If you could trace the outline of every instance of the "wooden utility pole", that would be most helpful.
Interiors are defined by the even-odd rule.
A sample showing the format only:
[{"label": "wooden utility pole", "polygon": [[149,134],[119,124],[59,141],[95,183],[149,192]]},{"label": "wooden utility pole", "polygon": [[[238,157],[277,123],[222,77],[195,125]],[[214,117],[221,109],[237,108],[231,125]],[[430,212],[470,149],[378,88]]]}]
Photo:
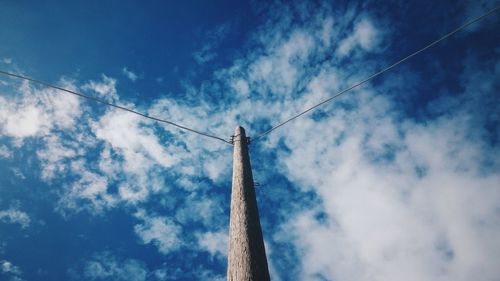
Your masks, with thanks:
[{"label": "wooden utility pole", "polygon": [[243,128],[238,126],[235,130],[234,137],[233,171],[232,186],[229,243],[228,266],[227,281],[266,281],[270,279],[264,245],[255,193],[251,166],[248,151],[248,141]]}]

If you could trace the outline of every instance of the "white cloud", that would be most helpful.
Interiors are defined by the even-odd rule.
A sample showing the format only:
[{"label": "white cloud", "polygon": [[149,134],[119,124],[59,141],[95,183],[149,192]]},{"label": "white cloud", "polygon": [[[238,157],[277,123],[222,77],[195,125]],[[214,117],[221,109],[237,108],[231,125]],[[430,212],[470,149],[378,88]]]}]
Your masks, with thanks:
[{"label": "white cloud", "polygon": [[160,216],[149,216],[143,210],[139,210],[135,215],[137,219],[141,220],[141,223],[134,226],[134,230],[141,240],[142,243],[147,244],[151,243],[155,245],[160,253],[167,254],[178,249],[181,245],[182,241],[180,237],[180,226],[179,226],[168,218]]},{"label": "white cloud", "polygon": [[120,197],[127,202],[131,203],[135,203],[139,202],[144,201],[148,198],[150,192],[148,188],[146,186],[146,182],[144,178],[142,178],[142,181],[138,184],[127,182],[120,184],[119,189],[118,189]]},{"label": "white cloud", "polygon": [[24,281],[24,279],[20,276],[22,276],[22,272],[18,266],[13,265],[10,261],[4,260],[0,260],[0,278],[3,276],[2,280],[4,280],[3,278],[9,278],[5,280],[10,281]]},{"label": "white cloud", "polygon": [[49,180],[53,179],[56,176],[65,173],[67,169],[67,160],[78,156],[78,149],[72,146],[73,143],[69,143],[62,140],[59,136],[54,134],[55,135],[50,135],[44,138],[45,142],[45,147],[37,151],[37,155],[41,162],[42,166],[42,179]]},{"label": "white cloud", "polygon": [[365,51],[369,51],[376,47],[380,39],[379,36],[379,31],[375,28],[370,20],[366,18],[363,18],[357,22],[351,34],[340,42],[336,53],[340,56],[344,56],[348,55],[358,46]]},{"label": "white cloud", "polygon": [[118,101],[119,97],[116,88],[117,80],[102,74],[102,81],[91,81],[83,85],[82,88],[84,90],[89,90],[93,91],[98,94],[98,97],[110,102],[114,102]]},{"label": "white cloud", "polygon": [[113,156],[111,149],[109,145],[105,145],[104,149],[101,151],[99,159],[99,170],[110,179],[116,179],[118,175],[121,170],[121,162],[114,157]]},{"label": "white cloud", "polygon": [[233,87],[236,92],[237,93],[243,97],[247,97],[249,95],[250,91],[249,85],[248,84],[245,80],[241,79],[240,79],[233,82]]},{"label": "white cloud", "polygon": [[[83,122],[75,123],[82,113],[78,98],[46,89],[40,90],[33,88],[24,82],[20,88],[23,94],[20,98],[8,100],[0,97],[0,118],[0,129],[4,135],[20,139],[14,145],[21,146],[25,137],[40,137],[42,147],[36,152],[42,168],[42,180],[49,181],[72,178],[58,193],[61,197],[56,208],[64,214],[72,210],[77,211],[86,210],[93,214],[100,214],[105,210],[116,206],[122,202],[134,204],[146,201],[151,193],[168,191],[163,174],[167,169],[172,169],[174,164],[182,163],[182,170],[191,175],[197,170],[201,170],[201,175],[209,174],[213,180],[219,180],[223,174],[216,167],[215,160],[228,165],[230,157],[214,158],[207,154],[203,156],[213,159],[212,165],[205,165],[192,157],[193,152],[198,155],[205,151],[199,144],[204,140],[197,136],[187,135],[185,139],[190,151],[181,143],[175,143],[172,138],[166,141],[159,136],[167,131],[159,133],[156,125],[130,113],[113,110],[108,111],[96,121],[87,119]],[[197,112],[197,108],[190,108],[186,105],[179,105],[170,101],[168,114],[180,116],[183,121],[200,124],[207,115],[197,114],[188,115],[183,111]],[[115,79],[103,75],[103,82],[90,81],[82,87],[93,90],[102,95],[118,97],[115,86]],[[87,158],[88,152],[98,148],[98,161]],[[107,187],[112,184],[118,187],[118,193],[110,193]],[[177,131],[175,137],[184,138],[183,132]],[[75,89],[74,85],[63,80],[70,89]],[[224,147],[217,144],[209,149],[220,149]],[[2,151],[11,148],[3,145]],[[161,104],[161,99],[152,109]]]},{"label": "white cloud", "polygon": [[206,198],[206,189],[212,186],[208,184],[199,185],[196,190],[186,197],[181,207],[177,208],[175,213],[175,217],[178,222],[183,225],[187,225],[191,222],[199,222],[210,229],[216,229],[221,226],[220,223],[220,217],[224,215],[224,209],[221,205],[221,198],[214,196]]},{"label": "white cloud", "polygon": [[15,137],[21,138],[29,136],[36,134],[44,121],[42,116],[40,110],[34,106],[28,106],[24,110],[14,117],[8,117],[4,129],[6,134],[11,135]]},{"label": "white cloud", "polygon": [[200,50],[193,53],[193,57],[195,61],[199,64],[204,64],[213,60],[217,57],[217,53],[214,52],[211,45],[204,45]]},{"label": "white cloud", "polygon": [[133,72],[127,69],[127,67],[123,67],[122,70],[123,75],[124,75],[133,82],[135,82],[138,78],[137,74],[136,74]]},{"label": "white cloud", "polygon": [[194,275],[196,280],[205,281],[222,281],[226,280],[225,276],[223,276],[216,274],[210,270],[203,269],[199,269],[195,271],[193,275]]},{"label": "white cloud", "polygon": [[125,259],[116,257],[109,252],[103,252],[95,254],[90,260],[85,262],[82,277],[88,280],[115,280],[117,281],[124,280],[145,281],[148,275],[148,271],[143,262],[133,259]]},{"label": "white cloud", "polygon": [[5,145],[1,145],[0,148],[0,157],[4,158],[8,158],[12,157],[12,153],[9,148]]},{"label": "white cloud", "polygon": [[314,49],[315,38],[310,34],[303,30],[298,30],[291,33],[286,41],[279,41],[274,45],[268,46],[267,54],[258,57],[248,66],[249,70],[249,79],[251,83],[251,89],[267,93],[274,96],[283,98],[291,94],[293,89],[299,81],[298,80],[305,71],[304,65],[307,61],[311,53]]},{"label": "white cloud", "polygon": [[192,54],[195,61],[199,64],[204,64],[213,60],[217,57],[217,53],[215,49],[227,35],[230,30],[230,24],[226,23],[218,26],[206,32],[201,40],[203,44],[200,49]]},{"label": "white cloud", "polygon": [[108,193],[108,186],[109,184],[107,178],[98,174],[91,172],[84,166],[84,162],[80,160],[71,162],[71,172],[78,177],[78,180],[72,183],[63,191],[63,195],[60,200],[58,208],[62,211],[77,211],[86,210],[90,212],[90,213],[99,214],[104,210],[113,207],[118,201],[115,195]]},{"label": "white cloud", "polygon": [[332,18],[331,17],[327,17],[323,20],[322,24],[321,35],[321,40],[325,47],[330,47],[331,41],[331,39],[333,35],[334,30],[333,29],[334,22]]},{"label": "white cloud", "polygon": [[146,200],[151,192],[158,192],[165,189],[165,184],[160,174],[163,169],[170,168],[180,160],[180,155],[184,155],[183,149],[178,147],[167,144],[162,144],[152,128],[139,117],[129,113],[120,111],[109,111],[96,122],[92,123],[92,130],[97,138],[106,143],[106,148],[101,153],[99,165],[103,173],[112,179],[116,177],[117,173],[124,173],[127,180],[119,184],[119,194],[122,200],[132,203],[136,203]]},{"label": "white cloud", "polygon": [[167,280],[168,277],[167,270],[163,268],[164,269],[158,269],[153,272],[154,278],[155,276],[156,280],[162,281]]},{"label": "white cloud", "polygon": [[227,176],[229,175],[228,170],[223,169],[222,167],[227,167],[231,165],[231,158],[226,155],[222,154],[218,154],[220,155],[213,155],[213,157],[205,159],[205,162],[203,166],[205,171],[205,175],[209,178],[215,182],[219,182],[224,180],[226,178],[222,176]]},{"label": "white cloud", "polygon": [[[38,89],[27,83],[22,83],[18,89],[21,95],[8,101],[0,96],[0,130],[4,135],[16,138],[21,141],[25,137],[42,136],[47,135],[52,129],[67,129],[73,127],[77,118],[81,115],[80,103],[77,97],[71,95],[65,94],[53,89]],[[68,81],[62,79],[61,83],[64,87],[75,90],[75,86]]]},{"label": "white cloud", "polygon": [[202,233],[198,235],[198,243],[202,249],[206,250],[212,255],[216,256],[217,255],[223,256],[223,257],[227,256],[228,244],[229,239],[228,238],[228,231],[221,231],[219,232],[210,232]]},{"label": "white cloud", "polygon": [[150,128],[146,126],[145,120],[135,115],[126,112],[111,110],[101,117],[98,123],[94,123],[92,127],[97,138],[106,141],[113,148],[125,158],[124,169],[127,172],[138,173],[143,172],[153,165],[156,164],[166,167],[171,167],[177,160],[177,156],[168,151],[168,146],[161,145],[158,138]]},{"label": "white cloud", "polygon": [[[486,12],[495,8],[497,4],[497,2],[489,0],[479,0],[471,1],[473,0],[464,1],[464,8],[462,18],[460,19],[462,22],[466,22],[477,17]],[[481,24],[473,24],[465,29],[464,32],[475,32],[481,28]],[[489,17],[482,19],[484,20],[483,24],[485,25],[494,24],[494,17]]]},{"label": "white cloud", "polygon": [[28,214],[22,211],[12,208],[10,209],[0,211],[0,221],[2,221],[8,223],[15,223],[19,224],[22,228],[27,228],[29,225],[31,220]]},{"label": "white cloud", "polygon": [[0,267],[3,273],[11,273],[16,275],[21,274],[20,268],[14,265],[10,262],[6,260],[2,260],[1,262],[0,260],[1,265]]},{"label": "white cloud", "polygon": [[[498,210],[499,187],[498,165],[498,149],[484,143],[477,127],[471,120],[481,119],[475,109],[486,106],[477,100],[489,96],[494,90],[495,75],[478,75],[478,69],[465,75],[483,83],[463,88],[472,90],[456,103],[468,110],[460,111],[451,103],[443,101],[440,108],[452,113],[420,123],[405,118],[390,97],[381,95],[385,90],[384,85],[378,86],[378,93],[367,87],[321,109],[327,112],[321,119],[309,114],[270,135],[264,146],[268,149],[275,149],[284,144],[288,150],[277,150],[284,175],[304,191],[316,193],[322,206],[312,211],[305,211],[291,217],[287,209],[281,210],[283,217],[290,217],[277,238],[295,244],[302,266],[300,280],[338,279],[343,280],[468,280],[478,276],[483,280],[492,280],[498,272],[493,261],[499,260],[499,244],[494,237],[500,234]],[[361,77],[352,74],[360,69],[336,68],[336,62],[344,56],[355,52],[359,60],[366,51],[375,51],[385,31],[375,28],[380,25],[372,18],[365,16],[355,20],[351,35],[345,38],[327,38],[336,35],[336,31],[324,31],[320,42],[339,42],[337,53],[330,62],[307,73],[299,71],[307,66],[307,58],[322,54],[325,50],[304,44],[299,55],[287,55],[286,42],[292,42],[292,35],[280,37],[279,29],[266,38],[282,38],[268,41],[264,55],[258,51],[247,56],[251,59],[238,62],[228,76],[229,85],[234,89],[235,82],[242,78],[257,94],[249,106],[242,100],[223,113],[228,124],[234,121],[237,112],[251,121],[256,110],[263,119],[279,120],[314,104]],[[306,90],[298,97],[287,91],[296,83],[302,83]],[[288,34],[306,33],[313,42],[318,42],[314,32],[298,29],[287,30]],[[286,58],[287,69],[278,68],[280,55]],[[317,212],[324,212],[326,219],[317,220]],[[487,108],[493,108],[494,100],[486,100]],[[374,65],[366,64],[361,72],[371,69]],[[336,28],[343,23],[326,23]],[[477,89],[481,89],[484,93],[478,97]],[[401,91],[399,85],[391,91]],[[268,50],[281,50],[274,54]]]},{"label": "white cloud", "polygon": [[[500,193],[498,174],[483,171],[482,162],[497,162],[480,142],[470,139],[474,134],[474,126],[466,123],[473,118],[461,111],[421,124],[408,121],[399,124],[397,111],[386,97],[376,96],[369,90],[349,97],[357,106],[348,112],[336,105],[331,117],[317,121],[306,117],[291,126],[301,129],[282,131],[271,138],[281,138],[281,132],[289,152],[280,151],[278,158],[287,169],[286,176],[304,189],[315,192],[323,202],[321,211],[327,213],[326,223],[317,221],[314,210],[300,213],[283,226],[283,241],[293,241],[303,255],[301,259],[303,268],[300,279],[321,280],[318,276],[347,280],[469,280],[493,280],[498,273],[495,261],[500,259],[500,245],[494,237],[500,235],[500,218],[497,212]],[[314,134],[313,142],[308,138]]]},{"label": "white cloud", "polygon": [[[68,277],[72,280],[113,280],[117,281],[126,280],[136,281],[155,280],[161,281],[170,280],[177,280],[181,276],[186,276],[179,274],[179,270],[169,270],[168,265],[163,263],[160,268],[150,270],[144,261],[132,258],[121,257],[109,251],[102,251],[94,254],[80,265],[69,269],[68,272]],[[211,279],[203,279],[207,281]]]},{"label": "white cloud", "polygon": [[22,172],[20,168],[15,167],[11,167],[10,170],[12,171],[15,176],[16,177],[23,180],[27,178],[26,177],[24,173]]}]

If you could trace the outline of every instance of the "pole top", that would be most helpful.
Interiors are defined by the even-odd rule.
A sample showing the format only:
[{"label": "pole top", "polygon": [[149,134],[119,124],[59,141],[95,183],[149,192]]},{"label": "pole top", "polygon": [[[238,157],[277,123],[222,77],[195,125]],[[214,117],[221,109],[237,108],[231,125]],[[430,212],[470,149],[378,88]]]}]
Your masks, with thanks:
[{"label": "pole top", "polygon": [[241,126],[237,126],[235,129],[234,135],[232,136],[230,142],[233,144],[238,141],[239,141],[243,140],[247,145],[250,144],[250,138],[245,136],[247,135],[246,134],[244,128]]},{"label": "pole top", "polygon": [[238,126],[235,128],[234,135],[234,136],[238,136],[241,135],[241,137],[245,137],[245,135],[246,137],[245,130],[242,126]]}]

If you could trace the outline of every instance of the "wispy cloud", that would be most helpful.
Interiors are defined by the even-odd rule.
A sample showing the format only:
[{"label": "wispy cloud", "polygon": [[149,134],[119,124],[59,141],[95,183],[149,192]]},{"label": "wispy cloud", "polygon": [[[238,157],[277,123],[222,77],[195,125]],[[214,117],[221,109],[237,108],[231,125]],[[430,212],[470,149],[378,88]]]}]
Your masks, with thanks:
[{"label": "wispy cloud", "polygon": [[218,46],[224,39],[228,34],[232,26],[228,23],[217,26],[216,28],[215,28],[206,32],[202,37],[202,41],[203,43],[201,49],[193,53],[193,57],[198,64],[204,64],[208,62],[213,61],[217,56],[216,50]]},{"label": "wispy cloud", "polygon": [[102,81],[90,81],[82,86],[82,90],[89,90],[97,93],[98,97],[106,100],[110,102],[116,102],[119,97],[116,88],[117,80],[102,74]]},{"label": "wispy cloud", "polygon": [[0,157],[4,158],[8,158],[12,157],[12,153],[7,146],[3,145],[1,146],[0,147]]},{"label": "wispy cloud", "polygon": [[158,216],[149,216],[144,210],[139,210],[135,215],[137,219],[141,220],[140,224],[135,225],[134,229],[136,234],[138,235],[143,244],[147,244],[151,243],[156,246],[161,253],[166,254],[177,249],[182,245],[182,241],[180,237],[180,228],[177,224],[166,217]]},{"label": "wispy cloud", "polygon": [[19,267],[15,265],[11,262],[7,260],[0,260],[0,277],[9,278],[5,280],[14,281],[23,281],[26,280],[22,278],[22,272]]},{"label": "wispy cloud", "polygon": [[225,257],[227,254],[228,247],[227,243],[229,240],[228,235],[228,231],[225,230],[220,232],[209,232],[198,235],[198,242],[201,248],[209,252],[210,254],[215,256],[218,255]]},{"label": "wispy cloud", "polygon": [[340,41],[339,46],[337,50],[337,54],[341,57],[348,55],[356,47],[360,47],[365,51],[369,51],[376,46],[381,37],[376,33],[379,32],[372,24],[370,20],[366,18],[363,18],[358,20],[355,24],[352,32],[345,38]]},{"label": "wispy cloud", "polygon": [[10,208],[10,209],[0,211],[0,221],[6,223],[13,223],[18,224],[23,228],[27,228],[30,224],[31,220],[28,214],[20,210],[14,208]]},{"label": "wispy cloud", "polygon": [[82,268],[71,268],[69,271],[71,277],[76,280],[82,280],[80,279],[91,280],[133,280],[142,281],[146,280],[149,272],[144,263],[138,260],[118,257],[107,251],[95,253],[91,258],[85,261]]},{"label": "wispy cloud", "polygon": [[134,82],[138,79],[138,75],[128,69],[126,68],[128,67],[123,67],[122,70],[122,74],[126,76],[127,78],[133,82]]},{"label": "wispy cloud", "polygon": [[[53,129],[67,129],[73,126],[77,117],[81,114],[80,102],[75,96],[63,95],[58,91],[51,89],[39,89],[34,87],[27,83],[22,83],[15,91],[21,92],[21,97],[9,100],[7,100],[3,97],[0,97],[0,129],[3,135],[13,137],[22,140],[23,138],[37,136],[45,136]],[[75,90],[74,85],[68,81],[62,80],[61,83],[67,88]]]}]

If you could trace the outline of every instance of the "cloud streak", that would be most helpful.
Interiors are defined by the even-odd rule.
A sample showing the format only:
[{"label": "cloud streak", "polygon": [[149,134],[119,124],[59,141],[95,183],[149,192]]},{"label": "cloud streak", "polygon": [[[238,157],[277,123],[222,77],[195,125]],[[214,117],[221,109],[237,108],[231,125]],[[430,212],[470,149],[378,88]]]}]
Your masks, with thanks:
[{"label": "cloud streak", "polygon": [[122,70],[122,74],[126,77],[133,82],[134,82],[138,79],[138,75],[128,69],[126,68],[128,67],[123,67]]},{"label": "cloud streak", "polygon": [[0,211],[0,221],[7,223],[19,224],[22,228],[27,228],[30,224],[31,220],[28,214],[20,210],[12,208],[9,209]]}]

